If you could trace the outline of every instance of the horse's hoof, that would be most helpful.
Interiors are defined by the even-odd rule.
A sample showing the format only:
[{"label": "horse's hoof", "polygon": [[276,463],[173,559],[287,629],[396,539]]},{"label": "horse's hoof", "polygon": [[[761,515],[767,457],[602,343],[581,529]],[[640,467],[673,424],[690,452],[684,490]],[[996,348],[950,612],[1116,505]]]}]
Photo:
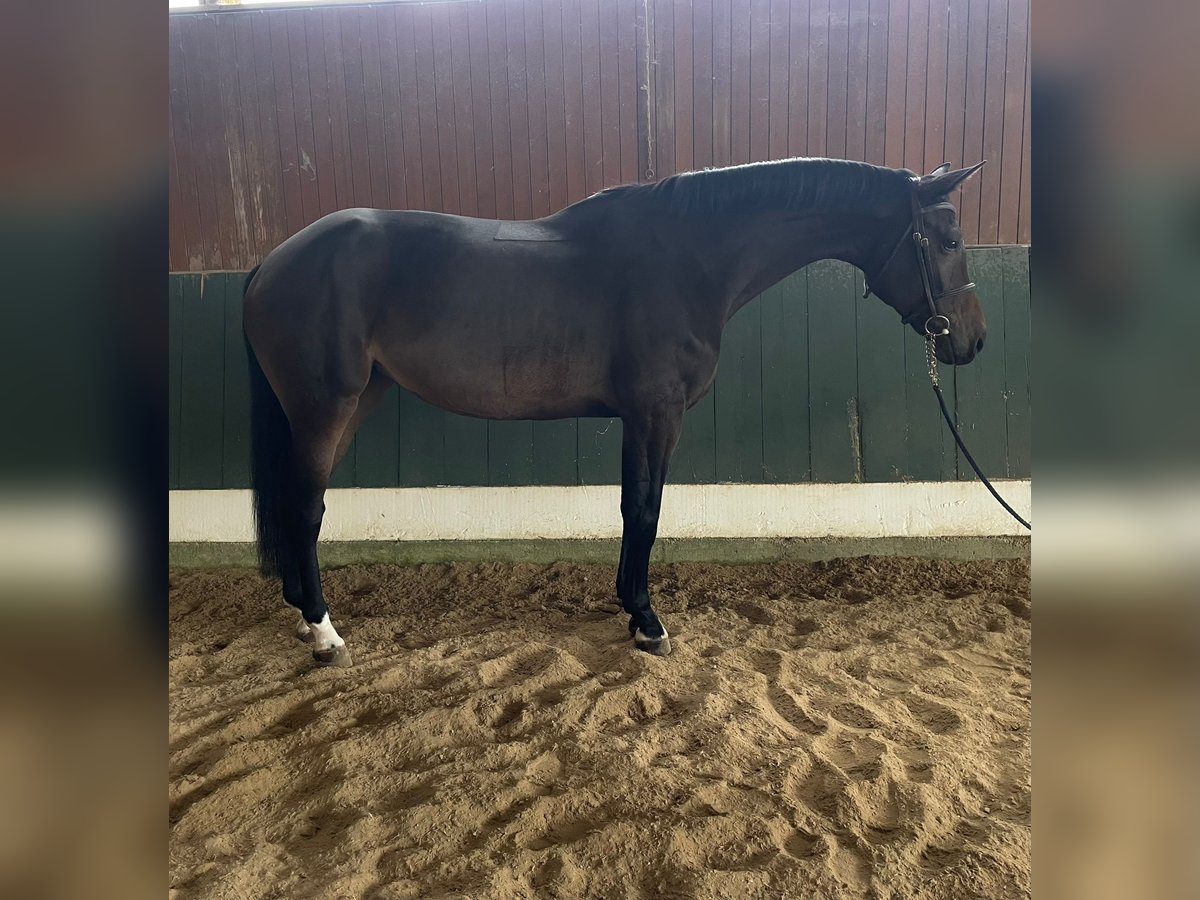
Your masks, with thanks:
[{"label": "horse's hoof", "polygon": [[333,666],[347,668],[353,665],[351,654],[345,644],[324,650],[314,650],[312,655],[317,664],[321,666]]},{"label": "horse's hoof", "polygon": [[302,621],[296,625],[295,631],[295,635],[298,640],[307,643],[313,643],[315,639],[311,629],[308,624]]},{"label": "horse's hoof", "polygon": [[635,648],[657,656],[668,656],[673,651],[669,636],[665,630],[661,638],[650,638],[644,635],[638,628],[634,634]]}]

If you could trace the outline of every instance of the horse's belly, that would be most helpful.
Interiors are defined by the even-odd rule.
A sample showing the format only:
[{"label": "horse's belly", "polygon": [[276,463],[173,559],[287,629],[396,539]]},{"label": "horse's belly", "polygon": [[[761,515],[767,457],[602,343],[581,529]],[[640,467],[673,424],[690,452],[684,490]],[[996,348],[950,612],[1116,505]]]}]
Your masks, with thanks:
[{"label": "horse's belly", "polygon": [[460,414],[489,419],[550,419],[611,414],[610,400],[606,395],[607,363],[584,353],[558,353],[551,344],[534,347],[465,347],[460,345],[451,352],[419,351],[412,347],[398,359],[379,359],[379,363],[398,384],[432,404]]}]

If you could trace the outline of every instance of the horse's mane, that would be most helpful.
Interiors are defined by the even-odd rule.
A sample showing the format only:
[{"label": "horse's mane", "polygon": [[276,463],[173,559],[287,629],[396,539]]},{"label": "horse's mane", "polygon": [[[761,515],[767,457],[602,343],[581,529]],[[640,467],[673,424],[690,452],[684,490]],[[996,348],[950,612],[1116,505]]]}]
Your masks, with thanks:
[{"label": "horse's mane", "polygon": [[651,184],[632,184],[609,189],[596,196],[636,196],[665,205],[682,214],[699,213],[733,213],[772,209],[830,209],[861,204],[863,200],[885,202],[902,196],[912,173],[855,161],[818,158],[793,158],[682,173]]}]

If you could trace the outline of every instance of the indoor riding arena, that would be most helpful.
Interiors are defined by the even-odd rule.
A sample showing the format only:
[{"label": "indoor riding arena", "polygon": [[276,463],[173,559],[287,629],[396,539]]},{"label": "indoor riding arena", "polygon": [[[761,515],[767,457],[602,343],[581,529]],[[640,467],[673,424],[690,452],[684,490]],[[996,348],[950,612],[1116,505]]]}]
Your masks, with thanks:
[{"label": "indoor riding arena", "polygon": [[[931,375],[971,458],[1020,517],[1030,516],[1029,0],[471,0],[218,4],[170,0],[170,896],[176,900],[764,898],[998,900],[1030,897],[1030,532],[994,499],[942,418]],[[705,303],[729,295],[709,327]]]}]

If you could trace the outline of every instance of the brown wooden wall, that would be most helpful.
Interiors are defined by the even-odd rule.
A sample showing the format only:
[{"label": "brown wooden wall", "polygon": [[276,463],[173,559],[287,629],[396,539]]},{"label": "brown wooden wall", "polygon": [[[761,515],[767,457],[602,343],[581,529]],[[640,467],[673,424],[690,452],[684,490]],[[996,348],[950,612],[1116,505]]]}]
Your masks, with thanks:
[{"label": "brown wooden wall", "polygon": [[543,216],[610,184],[659,178],[688,169],[802,155],[842,157],[927,171],[941,162],[990,162],[963,191],[959,213],[970,244],[1029,243],[1029,0],[449,0],[441,2],[173,15],[170,20],[170,270],[248,269],[281,240],[329,211],[352,206],[418,208],[503,218]]}]

